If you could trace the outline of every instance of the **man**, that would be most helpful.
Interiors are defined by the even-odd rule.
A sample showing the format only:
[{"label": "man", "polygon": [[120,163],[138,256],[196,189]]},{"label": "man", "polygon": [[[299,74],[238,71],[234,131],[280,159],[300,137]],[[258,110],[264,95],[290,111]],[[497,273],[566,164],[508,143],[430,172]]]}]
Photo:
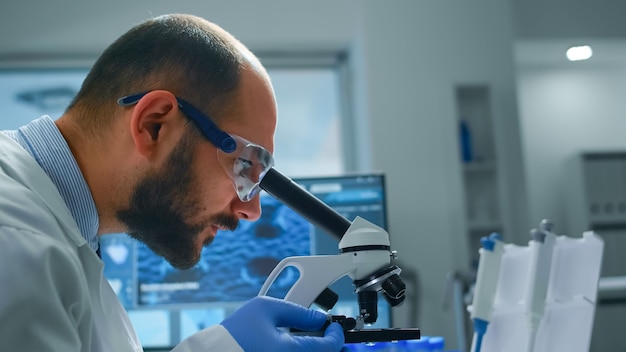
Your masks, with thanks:
[{"label": "man", "polygon": [[[235,229],[239,219],[254,220],[260,217],[258,181],[273,164],[271,155],[276,121],[275,99],[269,77],[258,59],[238,41],[216,25],[198,17],[176,14],[156,17],[134,27],[107,48],[93,66],[78,93],[62,117],[54,122],[46,115],[17,130],[0,132],[0,351],[142,351],[141,346],[119,301],[103,276],[102,263],[97,254],[99,234],[127,232],[182,270],[198,262],[202,247],[209,244],[219,229]],[[284,301],[265,297],[251,300],[218,325],[196,333],[177,346],[174,351],[340,351],[344,334],[337,323],[330,324],[322,337],[294,336],[279,328],[322,330],[327,317],[322,313]]]}]

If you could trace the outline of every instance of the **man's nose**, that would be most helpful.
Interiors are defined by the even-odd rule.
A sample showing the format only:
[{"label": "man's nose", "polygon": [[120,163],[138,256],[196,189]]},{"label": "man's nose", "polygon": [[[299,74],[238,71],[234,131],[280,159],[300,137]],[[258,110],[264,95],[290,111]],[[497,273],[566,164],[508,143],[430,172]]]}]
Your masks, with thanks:
[{"label": "man's nose", "polygon": [[258,194],[254,198],[246,202],[242,201],[237,197],[233,200],[232,209],[235,214],[238,218],[250,221],[254,221],[259,219],[261,214],[260,197]]}]

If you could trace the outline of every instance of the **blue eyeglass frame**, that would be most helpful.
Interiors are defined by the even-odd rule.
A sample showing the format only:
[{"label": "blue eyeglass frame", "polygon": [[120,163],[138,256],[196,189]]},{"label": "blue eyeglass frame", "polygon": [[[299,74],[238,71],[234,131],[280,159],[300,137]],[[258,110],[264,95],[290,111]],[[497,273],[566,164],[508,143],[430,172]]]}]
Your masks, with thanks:
[{"label": "blue eyeglass frame", "polygon": [[[213,122],[209,116],[204,114],[186,101],[178,97],[176,97],[180,110],[191,120],[197,125],[202,133],[213,145],[221,150],[225,153],[233,153],[237,148],[237,142],[232,136],[222,130]],[[117,100],[118,105],[127,106],[136,104],[140,99],[149,92],[143,92],[122,97]]]}]

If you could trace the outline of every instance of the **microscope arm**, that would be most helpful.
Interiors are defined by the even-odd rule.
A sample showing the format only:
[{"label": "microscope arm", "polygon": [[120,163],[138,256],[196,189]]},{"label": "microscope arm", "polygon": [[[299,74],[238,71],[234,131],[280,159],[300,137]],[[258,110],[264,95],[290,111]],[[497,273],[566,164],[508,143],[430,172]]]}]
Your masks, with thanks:
[{"label": "microscope arm", "polygon": [[301,305],[309,308],[315,300],[324,289],[354,269],[352,259],[347,255],[327,255],[325,256],[302,256],[288,257],[282,260],[274,269],[271,273],[261,289],[258,295],[266,295],[274,282],[281,272],[289,266],[293,266],[297,268],[300,274],[298,279],[287,293],[284,299]]},{"label": "microscope arm", "polygon": [[[321,265],[312,265],[305,268],[298,267],[300,260],[309,260],[291,258],[285,259],[274,269],[260,294],[266,294],[275,278],[285,266],[295,266],[300,272],[301,278],[295,282],[287,297],[308,306],[312,303],[305,292],[316,284],[321,283],[333,282],[348,274],[355,284],[356,288],[355,292],[368,291],[381,291],[383,282],[387,283],[392,297],[385,296],[393,300],[392,305],[400,304],[404,298],[404,285],[398,277],[400,269],[395,266],[389,267],[393,254],[390,249],[389,237],[386,231],[378,226],[358,216],[351,222],[333,209],[286,176],[272,168],[264,175],[260,184],[261,188],[318,227],[339,239],[339,248],[340,254],[333,256],[325,256],[326,260],[342,263],[342,265],[330,265],[326,267]],[[328,284],[313,290],[318,293],[327,288]],[[300,298],[298,294],[304,294],[306,298]],[[329,259],[337,256],[341,259]],[[334,279],[325,279],[333,275]],[[301,276],[306,276],[306,281]]]}]

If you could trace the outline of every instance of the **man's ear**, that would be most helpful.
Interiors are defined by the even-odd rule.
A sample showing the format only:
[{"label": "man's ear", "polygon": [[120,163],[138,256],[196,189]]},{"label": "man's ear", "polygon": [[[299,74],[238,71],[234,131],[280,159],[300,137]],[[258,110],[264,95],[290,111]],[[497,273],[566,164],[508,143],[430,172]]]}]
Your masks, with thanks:
[{"label": "man's ear", "polygon": [[163,90],[156,90],[146,93],[135,105],[131,116],[130,127],[130,132],[137,150],[141,155],[148,156],[155,153],[157,147],[167,141],[172,134],[178,109],[176,97],[171,92]]}]

